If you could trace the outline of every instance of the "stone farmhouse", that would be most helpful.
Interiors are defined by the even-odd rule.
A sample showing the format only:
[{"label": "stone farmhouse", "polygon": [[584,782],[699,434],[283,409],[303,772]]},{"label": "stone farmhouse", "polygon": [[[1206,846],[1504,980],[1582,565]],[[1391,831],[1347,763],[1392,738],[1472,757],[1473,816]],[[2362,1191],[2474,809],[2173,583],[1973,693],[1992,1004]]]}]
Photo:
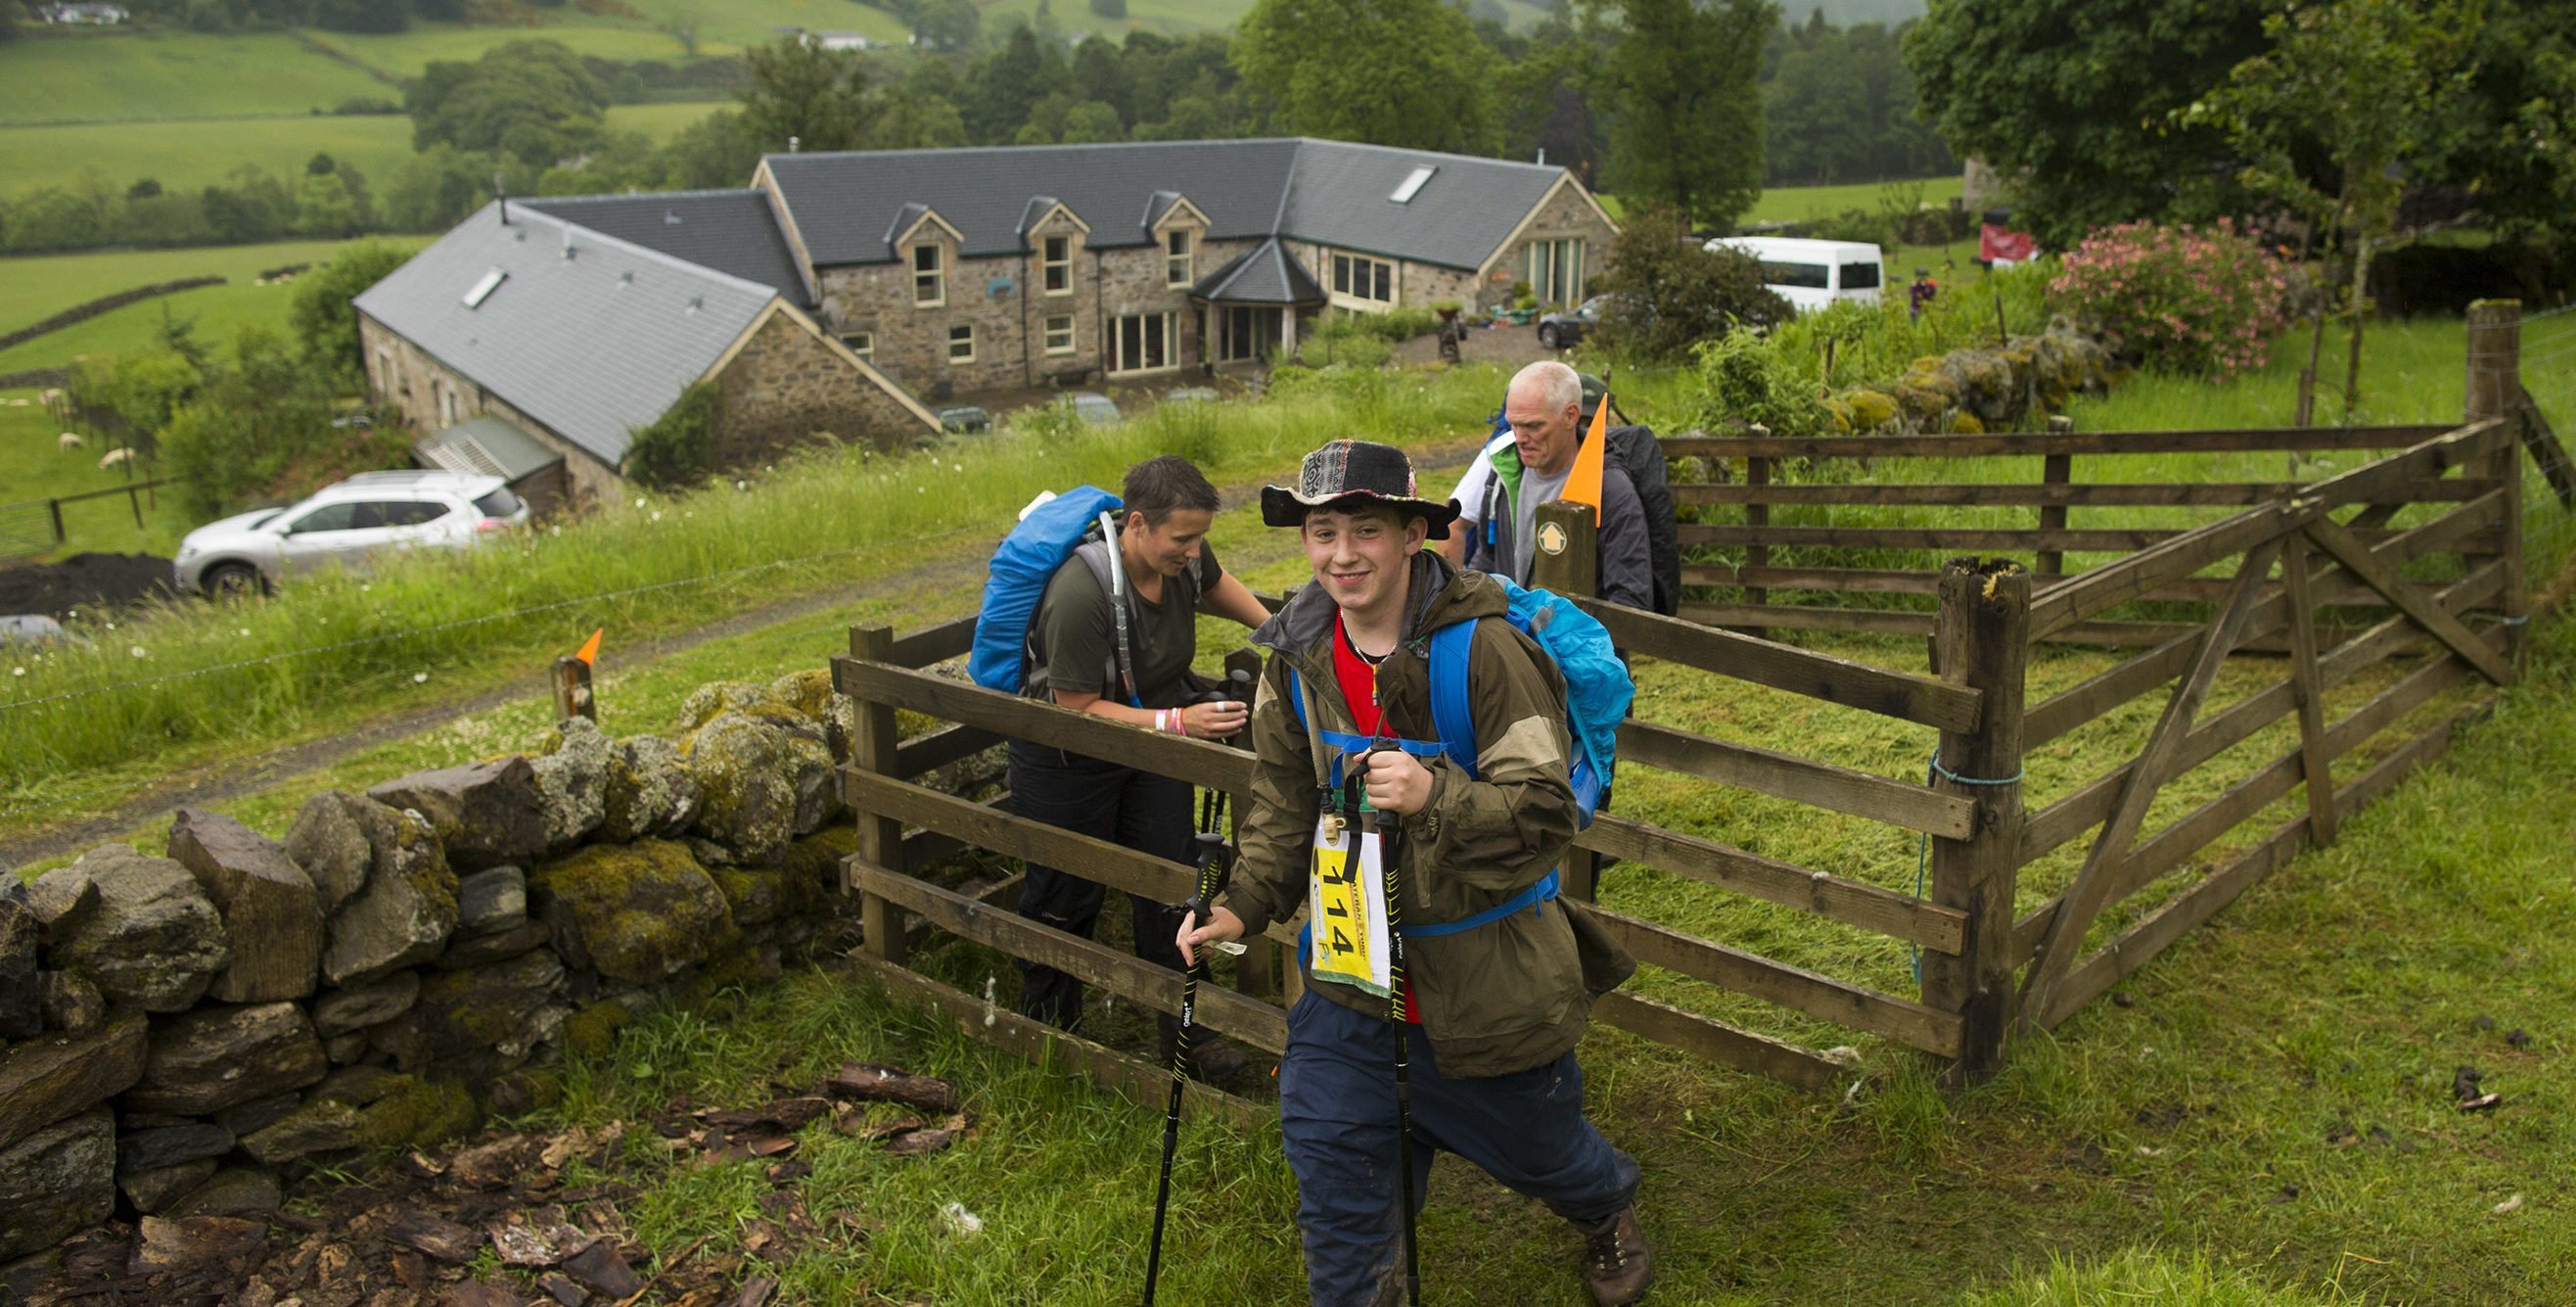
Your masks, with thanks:
[{"label": "stone farmhouse", "polygon": [[[767,155],[744,190],[509,200],[488,207],[356,300],[375,392],[425,431],[440,432],[480,415],[503,418],[561,457],[570,500],[610,493],[632,429],[653,421],[693,381],[717,379],[725,399],[709,462],[736,466],[817,431],[890,442],[937,427],[924,402],[1089,382],[1148,383],[1261,367],[1276,350],[1292,351],[1317,316],[1454,303],[1473,313],[1513,298],[1522,282],[1543,303],[1578,304],[1618,228],[1565,168],[1352,143],[1296,138]],[[471,465],[496,442],[431,440],[423,461]]]},{"label": "stone farmhouse", "polygon": [[[765,202],[750,191],[617,197],[607,201],[495,201],[354,300],[371,391],[430,437],[415,453],[427,465],[505,475],[537,507],[582,507],[616,493],[633,432],[659,419],[690,386],[711,380],[719,392],[707,435],[707,462],[718,469],[755,463],[822,432],[889,443],[937,432],[937,419],[912,396],[834,338],[775,283],[798,284],[771,227],[766,250],[752,221]],[[670,253],[611,234],[647,222],[665,230]]]},{"label": "stone farmhouse", "polygon": [[1509,299],[1521,280],[1544,302],[1576,304],[1617,227],[1564,168],[1314,139],[1274,139],[767,155],[751,183],[769,197],[821,318],[856,351],[914,390],[935,396],[1070,382],[1095,374],[1118,380],[1257,361],[1298,339],[1298,323],[1322,311],[1372,312],[1451,301],[1476,310]]}]

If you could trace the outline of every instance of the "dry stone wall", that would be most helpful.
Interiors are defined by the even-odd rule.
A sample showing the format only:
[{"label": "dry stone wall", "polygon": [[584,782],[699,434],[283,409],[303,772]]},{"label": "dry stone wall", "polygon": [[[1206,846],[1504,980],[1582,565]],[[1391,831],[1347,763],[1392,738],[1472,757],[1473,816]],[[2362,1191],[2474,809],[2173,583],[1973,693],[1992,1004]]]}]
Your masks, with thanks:
[{"label": "dry stone wall", "polygon": [[551,1101],[566,1056],[600,1051],[614,1032],[651,1004],[761,977],[857,926],[837,913],[837,862],[853,845],[832,778],[850,750],[851,707],[817,670],[766,684],[710,684],[687,700],[673,734],[610,739],[589,721],[570,722],[526,752],[311,797],[285,832],[263,834],[217,814],[181,809],[159,851],[105,844],[29,883],[0,874],[0,1295],[52,1269],[59,1243],[114,1215],[268,1217],[302,1172],[387,1146],[427,1143]]}]

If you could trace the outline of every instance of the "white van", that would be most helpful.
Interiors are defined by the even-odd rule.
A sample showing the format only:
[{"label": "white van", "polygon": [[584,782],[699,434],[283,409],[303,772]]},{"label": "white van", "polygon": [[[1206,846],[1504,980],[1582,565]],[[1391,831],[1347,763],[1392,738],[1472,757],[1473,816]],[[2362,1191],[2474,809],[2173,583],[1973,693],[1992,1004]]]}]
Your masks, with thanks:
[{"label": "white van", "polygon": [[1883,273],[1881,249],[1875,244],[1811,239],[1764,237],[1717,237],[1705,243],[1707,251],[1731,250],[1751,256],[1761,262],[1765,286],[1784,298],[1799,313],[1811,312],[1845,300],[1872,305],[1880,302]]}]

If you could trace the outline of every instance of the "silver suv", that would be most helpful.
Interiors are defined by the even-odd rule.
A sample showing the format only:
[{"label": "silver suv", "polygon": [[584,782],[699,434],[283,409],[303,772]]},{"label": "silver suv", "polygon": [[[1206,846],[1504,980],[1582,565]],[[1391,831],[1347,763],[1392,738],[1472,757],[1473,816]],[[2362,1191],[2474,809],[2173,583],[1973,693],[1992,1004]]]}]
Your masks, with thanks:
[{"label": "silver suv", "polygon": [[286,576],[335,564],[356,570],[374,553],[422,548],[467,549],[489,533],[527,522],[530,510],[500,477],[424,470],[369,472],[350,477],[284,509],[265,509],[220,520],[192,531],[183,540],[175,560],[174,579],[178,591],[217,594],[264,592]]}]

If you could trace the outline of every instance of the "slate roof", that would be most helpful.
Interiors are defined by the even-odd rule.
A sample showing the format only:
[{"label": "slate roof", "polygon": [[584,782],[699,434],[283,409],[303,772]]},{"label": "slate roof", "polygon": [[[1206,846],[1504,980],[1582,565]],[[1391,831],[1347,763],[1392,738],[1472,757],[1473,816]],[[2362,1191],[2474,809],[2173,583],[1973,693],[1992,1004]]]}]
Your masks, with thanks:
[{"label": "slate roof", "polygon": [[447,471],[498,476],[511,483],[562,461],[564,457],[505,419],[485,414],[465,421],[415,442],[415,454],[425,465]]},{"label": "slate roof", "polygon": [[1279,239],[1273,236],[1207,275],[1192,290],[1191,295],[1217,303],[1256,305],[1319,305],[1328,301],[1325,292],[1287,250]]},{"label": "slate roof", "polygon": [[[506,225],[492,203],[356,298],[354,307],[612,467],[623,461],[631,429],[654,421],[780,297],[775,289],[585,228],[511,200]],[[472,309],[462,299],[495,270],[507,275]]]},{"label": "slate roof", "polygon": [[[966,258],[1025,252],[1021,221],[1033,196],[1054,196],[1091,226],[1089,246],[1114,247],[1149,243],[1151,223],[1183,195],[1208,215],[1210,240],[1279,236],[1452,268],[1477,269],[1566,173],[1552,166],[1306,138],[771,154],[763,160],[816,267],[897,259],[889,240],[925,207],[962,232]],[[1388,198],[1416,168],[1428,165],[1436,170],[1407,204]]]},{"label": "slate roof", "polygon": [[801,307],[813,307],[806,285],[765,193],[754,188],[611,195],[533,198],[513,201],[514,205],[553,214],[590,229],[773,288]]}]

